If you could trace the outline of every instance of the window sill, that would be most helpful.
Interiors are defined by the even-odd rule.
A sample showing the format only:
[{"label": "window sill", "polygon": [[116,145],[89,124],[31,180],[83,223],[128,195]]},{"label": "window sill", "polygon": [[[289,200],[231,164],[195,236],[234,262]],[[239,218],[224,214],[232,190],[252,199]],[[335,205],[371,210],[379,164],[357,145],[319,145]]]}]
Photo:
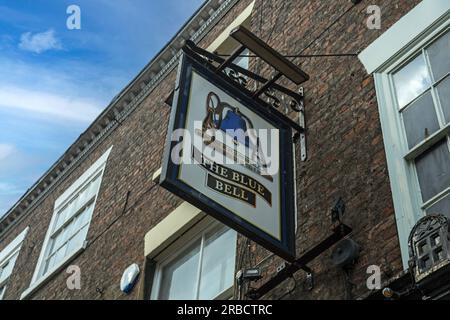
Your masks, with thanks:
[{"label": "window sill", "polygon": [[214,298],[214,300],[224,301],[228,300],[232,300],[233,299],[234,287],[233,285],[226,289],[219,294],[219,295]]},{"label": "window sill", "polygon": [[443,200],[446,196],[450,194],[450,187],[448,187],[424,203],[421,207],[424,211],[425,210],[435,204],[441,200]]},{"label": "window sill", "polygon": [[30,284],[30,285],[22,294],[20,298],[22,300],[26,300],[32,295],[39,289],[53,278],[57,273],[63,269],[73,260],[85,250],[87,242],[85,242],[82,246],[75,250],[49,271]]},{"label": "window sill", "polygon": [[[233,285],[226,289],[225,289],[215,297],[210,300],[214,301],[224,301],[233,300],[234,288],[234,286]],[[152,298],[149,299],[155,301],[160,301],[160,300]],[[194,301],[201,301],[199,300],[191,300]]]},{"label": "window sill", "polygon": [[436,143],[447,136],[450,131],[450,123],[444,127],[440,129],[440,130],[429,137],[421,143],[416,146],[412,149],[404,156],[405,160],[409,161],[413,160],[426,151]]}]

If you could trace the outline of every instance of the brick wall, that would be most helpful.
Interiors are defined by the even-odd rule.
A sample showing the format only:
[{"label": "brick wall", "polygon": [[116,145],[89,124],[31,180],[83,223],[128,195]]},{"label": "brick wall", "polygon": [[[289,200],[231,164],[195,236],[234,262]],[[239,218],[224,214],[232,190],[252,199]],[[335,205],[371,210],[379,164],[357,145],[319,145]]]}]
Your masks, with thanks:
[{"label": "brick wall", "polygon": [[[312,78],[305,83],[308,157],[306,162],[297,161],[297,188],[298,210],[297,257],[331,233],[331,209],[338,197],[343,197],[347,208],[343,221],[353,228],[352,238],[362,246],[360,257],[353,269],[348,272],[348,280],[355,285],[346,286],[346,277],[343,271],[333,267],[330,258],[331,251],[327,251],[310,265],[314,272],[314,289],[307,290],[305,284],[305,273],[300,271],[294,275],[295,280],[289,279],[264,297],[268,299],[333,299],[356,298],[366,293],[367,266],[374,264],[381,267],[383,282],[402,270],[402,265],[377,104],[373,80],[356,57],[323,57],[319,58],[299,58],[295,60]],[[259,32],[262,14],[263,22],[260,37],[284,54],[302,54],[306,55],[344,53],[359,53],[420,1],[387,1],[379,0],[363,1],[355,6],[349,1],[275,1],[260,1],[252,20],[253,31]],[[266,276],[253,287],[257,287],[273,275],[282,261],[252,242],[249,246],[242,246],[239,255],[244,255],[244,265],[260,265]],[[379,5],[382,12],[382,30],[369,30],[365,24],[368,17],[366,10],[369,5]]]},{"label": "brick wall", "polygon": [[[365,293],[365,271],[368,265],[375,264],[382,266],[384,279],[402,270],[394,215],[373,81],[356,57],[296,59],[305,71],[311,75],[311,80],[305,84],[308,133],[308,162],[297,162],[298,222],[297,255],[301,254],[327,235],[331,227],[330,208],[338,196],[342,196],[348,206],[344,221],[354,228],[353,238],[360,243],[363,249],[360,259],[348,276],[356,286],[351,293],[355,296]],[[5,235],[0,243],[0,250],[27,226],[31,226],[19,256],[5,298],[17,299],[30,283],[52,214],[54,202],[105,150],[114,145],[107,164],[88,235],[88,248],[70,263],[81,267],[81,290],[69,291],[66,286],[67,274],[63,271],[53,277],[33,295],[32,299],[135,299],[138,290],[127,296],[121,293],[119,286],[121,274],[128,265],[136,261],[143,268],[144,235],[182,201],[150,180],[160,165],[170,109],[164,102],[173,88],[176,75],[174,69],[131,115],[111,134],[61,183],[40,204]],[[294,0],[256,0],[255,10],[252,16],[252,30],[279,51],[286,54],[302,53],[311,54],[359,52],[420,1],[384,0],[363,1],[354,8],[349,0],[320,1]],[[311,292],[304,289],[302,272],[296,273],[297,287],[290,295],[285,293],[292,287],[291,283],[282,284],[266,297],[275,299],[285,297],[294,299],[313,298],[322,299],[346,297],[343,274],[330,264],[328,251],[311,265],[315,273],[315,287]],[[254,265],[270,254],[253,243],[240,239],[238,246],[239,259],[243,255],[243,265]],[[204,47],[211,43],[251,1],[241,0],[201,42]],[[382,30],[369,30],[366,26],[366,6],[376,4],[382,8]],[[267,279],[281,261],[272,256],[261,264]],[[257,66],[253,60],[252,69]]]}]

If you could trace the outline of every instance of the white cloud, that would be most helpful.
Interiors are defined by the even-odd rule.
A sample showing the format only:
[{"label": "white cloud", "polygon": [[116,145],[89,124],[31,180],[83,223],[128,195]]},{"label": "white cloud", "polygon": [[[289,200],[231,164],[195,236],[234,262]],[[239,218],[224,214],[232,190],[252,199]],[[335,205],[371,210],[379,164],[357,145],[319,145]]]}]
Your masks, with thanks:
[{"label": "white cloud", "polygon": [[88,123],[94,120],[101,110],[98,103],[86,99],[69,97],[62,94],[57,94],[48,92],[36,91],[19,87],[11,86],[4,86],[0,85],[0,107],[14,109],[16,109],[43,116],[48,120],[65,120],[77,122]]},{"label": "white cloud", "polygon": [[4,213],[6,213],[8,209],[12,207],[16,202],[20,196],[24,192],[24,188],[19,188],[16,186],[10,183],[0,182],[0,218],[2,217]]},{"label": "white cloud", "polygon": [[[96,66],[86,65],[62,64],[40,65],[32,64],[19,60],[13,60],[0,57],[0,70],[9,76],[6,78],[0,78],[0,110],[11,111],[19,116],[31,116],[42,123],[56,122],[84,129],[86,125],[93,121],[96,117],[107,104],[112,94],[115,81]],[[99,85],[93,87],[94,82]]]},{"label": "white cloud", "polygon": [[61,43],[55,36],[55,31],[51,29],[41,33],[37,33],[33,34],[30,32],[23,33],[19,44],[19,48],[26,51],[30,51],[39,54],[46,51],[51,50],[57,50],[62,49]]},{"label": "white cloud", "polygon": [[14,195],[22,192],[22,190],[18,188],[14,185],[13,184],[0,182],[0,193],[2,196],[5,195]]},{"label": "white cloud", "polygon": [[[13,145],[9,144],[0,144],[0,161],[5,159],[9,156],[15,151],[15,147]],[[0,189],[1,191],[1,187]]]}]

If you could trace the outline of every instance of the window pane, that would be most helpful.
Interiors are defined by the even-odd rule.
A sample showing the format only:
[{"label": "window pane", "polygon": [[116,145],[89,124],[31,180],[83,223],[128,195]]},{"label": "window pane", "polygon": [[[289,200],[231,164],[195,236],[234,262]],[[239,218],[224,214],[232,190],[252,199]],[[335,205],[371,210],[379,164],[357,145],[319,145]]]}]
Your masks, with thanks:
[{"label": "window pane", "polygon": [[54,252],[60,248],[71,236],[73,231],[74,223],[73,219],[63,230],[53,237],[55,241],[51,251]]},{"label": "window pane", "polygon": [[100,183],[100,175],[99,175],[93,180],[78,194],[74,197],[71,200],[58,214],[57,221],[55,225],[55,231],[57,229],[66,222],[73,217],[73,215],[78,213],[81,208],[94,198],[98,190]]},{"label": "window pane", "polygon": [[435,132],[439,130],[439,125],[434,106],[431,92],[428,92],[409,106],[402,112],[409,148],[413,147]]},{"label": "window pane", "polygon": [[450,195],[447,196],[435,204],[428,209],[427,208],[427,213],[430,214],[441,214],[446,215],[449,219],[450,217]]},{"label": "window pane", "polygon": [[79,231],[69,240],[68,245],[67,252],[68,254],[72,253],[76,250],[80,248],[83,244],[83,243],[86,238],[88,226],[86,226]]},{"label": "window pane", "polygon": [[87,197],[88,199],[92,199],[97,193],[100,186],[100,175],[97,175],[93,181],[90,184],[87,191]]},{"label": "window pane", "polygon": [[62,261],[64,258],[66,254],[67,247],[67,243],[66,243],[59,249],[58,250],[55,255],[55,264],[56,264]]},{"label": "window pane", "polygon": [[221,293],[233,285],[234,277],[236,243],[236,233],[232,230],[227,228],[223,228],[215,232],[206,236],[205,246],[203,250],[203,255],[200,285],[199,299],[207,300],[216,298]]},{"label": "window pane", "polygon": [[66,240],[67,234],[67,228],[64,229],[56,235],[54,236],[52,246],[50,251],[49,254],[52,254],[62,246]]},{"label": "window pane", "polygon": [[[84,227],[82,232],[77,233],[83,225],[82,223],[85,218],[84,215],[79,215],[71,220],[69,224],[66,227],[56,234],[52,236],[52,239],[49,247],[49,251],[46,256],[47,258],[47,263],[44,267],[42,273],[43,274],[49,270],[52,267],[60,262],[65,258],[67,254],[73,253],[73,249],[74,249],[76,245],[85,240],[87,230],[87,226]],[[74,241],[73,238],[76,233],[78,235]],[[82,235],[85,238],[81,239]]]},{"label": "window pane", "polygon": [[443,108],[444,115],[447,123],[450,123],[450,77],[446,79],[437,86],[438,93],[442,108]]},{"label": "window pane", "polygon": [[165,266],[162,271],[161,287],[159,293],[159,299],[166,300],[191,300],[196,299],[197,283],[200,247],[201,240],[198,240],[182,254],[182,256]]},{"label": "window pane", "polygon": [[86,197],[86,193],[84,192],[82,192],[76,197],[71,201],[74,203],[71,215],[71,217],[75,214],[84,206],[86,202],[84,201]]},{"label": "window pane", "polygon": [[0,300],[4,299],[3,298],[6,286],[2,286],[4,287],[0,287]]},{"label": "window pane", "polygon": [[1,271],[0,282],[2,282],[6,280],[9,276],[10,274],[9,269],[11,265],[11,264],[8,260],[2,267]]},{"label": "window pane", "polygon": [[[242,68],[247,69],[249,68],[249,57],[244,56],[249,54],[249,50],[244,50],[244,51],[241,55],[244,57],[237,57],[232,63]],[[226,68],[224,72],[233,78],[237,81],[241,82],[242,81],[248,81],[248,77],[230,68]]]},{"label": "window pane", "polygon": [[6,280],[11,274],[13,270],[16,260],[18,256],[19,252],[17,252],[3,264],[0,269],[0,283]]},{"label": "window pane", "polygon": [[248,69],[249,67],[249,58],[248,56],[250,52],[247,48],[246,50],[244,50],[240,57],[238,57],[232,62],[235,64],[245,69]]},{"label": "window pane", "polygon": [[397,93],[397,97],[398,101],[400,107],[404,107],[423,92],[430,87],[430,77],[424,60],[423,55],[420,55],[396,73],[394,75],[394,82]]},{"label": "window pane", "polygon": [[48,261],[44,269],[42,274],[44,274],[48,271],[53,267],[63,260],[65,256],[67,247],[67,243],[60,248],[54,252],[51,256],[47,261]]},{"label": "window pane", "polygon": [[55,254],[48,258],[48,259],[42,272],[42,274],[45,274],[55,263],[55,258],[56,260]]},{"label": "window pane", "polygon": [[83,225],[84,225],[91,221],[94,209],[94,202],[91,202],[88,206],[83,214],[82,226]]},{"label": "window pane", "polygon": [[57,220],[55,224],[54,231],[60,228],[66,221],[68,216],[69,216],[73,206],[72,206],[70,202],[66,207],[59,212],[57,216]]},{"label": "window pane", "polygon": [[77,215],[74,219],[72,223],[73,225],[73,230],[72,235],[76,233],[82,226],[82,224],[83,216],[86,211],[87,210],[83,210],[82,212]]},{"label": "window pane", "polygon": [[450,155],[447,140],[444,139],[418,158],[416,160],[416,165],[420,186],[424,203],[450,186]]},{"label": "window pane", "polygon": [[73,222],[74,225],[72,230],[72,234],[74,234],[88,223],[91,217],[91,213],[93,208],[93,202],[91,202],[88,206],[83,209],[83,211],[79,212],[75,218]]},{"label": "window pane", "polygon": [[8,278],[12,273],[15,265],[16,261],[19,254],[19,252],[16,252],[10,259],[9,257],[8,268],[3,269],[2,273],[2,277],[5,273],[6,274]]},{"label": "window pane", "polygon": [[86,203],[87,203],[89,195],[88,192],[87,188],[83,189],[85,190],[80,191],[82,192],[78,195],[76,202],[77,200],[77,204],[76,206],[78,209],[84,205]]},{"label": "window pane", "polygon": [[449,72],[450,72],[450,61],[449,57],[450,51],[450,32],[447,32],[430,46],[427,51],[429,56],[431,66],[435,81],[439,80]]}]

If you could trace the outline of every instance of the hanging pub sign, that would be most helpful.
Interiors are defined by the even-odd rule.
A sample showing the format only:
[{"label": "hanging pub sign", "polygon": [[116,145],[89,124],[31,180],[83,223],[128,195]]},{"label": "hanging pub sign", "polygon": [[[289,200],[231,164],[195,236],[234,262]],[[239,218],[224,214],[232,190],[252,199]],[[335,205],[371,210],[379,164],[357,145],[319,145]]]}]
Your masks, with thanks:
[{"label": "hanging pub sign", "polygon": [[176,88],[173,99],[160,183],[165,188],[232,228],[287,260],[292,261],[295,257],[295,201],[292,127],[287,118],[279,112],[272,112],[230,80],[205,60],[192,54],[188,54],[185,50],[180,59]]}]

